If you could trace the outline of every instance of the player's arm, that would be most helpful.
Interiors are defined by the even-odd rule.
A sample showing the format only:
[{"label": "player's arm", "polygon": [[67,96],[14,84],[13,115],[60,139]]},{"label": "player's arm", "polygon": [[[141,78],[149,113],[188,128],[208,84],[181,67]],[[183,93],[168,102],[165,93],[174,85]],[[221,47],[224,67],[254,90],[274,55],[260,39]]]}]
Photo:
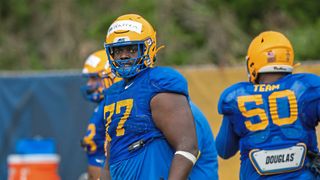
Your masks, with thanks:
[{"label": "player's arm", "polygon": [[88,176],[88,180],[96,180],[100,179],[100,177],[101,167],[90,165],[88,165],[88,170],[87,168]]},{"label": "player's arm", "polygon": [[88,127],[87,140],[89,148],[88,147],[89,151],[87,151],[88,161],[88,170],[87,168],[88,175],[88,179],[90,180],[94,180],[101,179],[102,174],[104,174],[103,170],[105,158],[104,157],[105,152],[104,147],[100,144],[104,142],[105,132],[103,116],[103,112],[104,102],[101,102],[97,108],[95,110],[92,117],[90,119],[90,123]]},{"label": "player's arm", "polygon": [[[304,76],[305,79],[301,80],[307,84],[309,84],[308,92],[308,96],[304,96],[307,97],[302,100],[306,101],[301,105],[303,109],[303,113],[305,113],[305,119],[308,120],[303,123],[305,123],[311,127],[317,126],[320,120],[320,76],[312,74],[309,74]],[[310,120],[310,119],[314,119],[315,121]]]},{"label": "player's arm", "polygon": [[94,138],[96,135],[96,126],[94,123],[90,123],[88,126],[88,128],[87,135],[83,138],[82,145],[86,151],[88,158],[88,165],[87,169],[88,179],[91,180],[96,180],[100,178],[101,168],[99,164],[96,161],[97,143],[96,143]]},{"label": "player's arm", "polygon": [[230,158],[231,157],[236,154],[239,149],[239,143],[240,137],[236,134],[234,130],[233,123],[231,122],[236,122],[239,120],[237,119],[232,119],[235,118],[239,118],[234,113],[238,111],[238,107],[235,105],[234,100],[235,99],[234,92],[235,89],[238,89],[238,85],[233,86],[227,89],[221,94],[218,105],[218,110],[219,114],[223,115],[223,119],[220,128],[219,132],[216,139],[216,146],[218,154],[221,158],[226,159]]},{"label": "player's arm", "polygon": [[317,110],[318,114],[318,123],[320,120],[320,101],[319,101]]},{"label": "player's arm", "polygon": [[[320,120],[320,76],[314,75],[313,74],[313,78],[308,81],[313,83],[312,85],[314,86],[313,89],[315,93],[314,93],[313,97],[315,97],[315,105],[316,103],[315,108],[317,121],[316,124],[317,126]],[[309,103],[307,104],[311,104],[313,103]],[[311,107],[310,109],[312,109]]]},{"label": "player's arm", "polygon": [[108,144],[105,145],[106,154],[105,152],[106,159],[105,161],[104,168],[102,170],[101,176],[101,180],[111,180],[111,178],[109,166],[109,155],[108,157],[110,150],[110,146],[109,142],[104,142]]},{"label": "player's arm", "polygon": [[189,104],[186,96],[180,94],[170,93],[160,93],[153,97],[150,104],[151,108],[152,116],[156,125],[162,132],[168,141],[175,151],[186,152],[185,155],[177,154],[174,157],[172,161],[168,178],[177,180],[182,179],[187,179],[188,175],[192,168],[194,163],[191,159],[196,160],[198,153],[197,139],[195,130],[195,126],[193,118]]},{"label": "player's arm", "polygon": [[[319,123],[320,119],[320,98],[318,98],[317,101],[316,112],[317,110],[317,120]],[[320,87],[318,87],[317,90],[318,94],[317,92],[318,96],[320,93]]]},{"label": "player's arm", "polygon": [[102,168],[101,180],[111,180],[110,170],[109,169],[109,164],[107,160],[106,163],[103,169]]},{"label": "player's arm", "polygon": [[220,129],[216,139],[216,146],[218,154],[221,158],[226,159],[230,158],[231,157],[236,154],[239,149],[239,139],[238,135],[234,133],[231,121],[230,121],[232,117],[231,115],[224,115]]}]

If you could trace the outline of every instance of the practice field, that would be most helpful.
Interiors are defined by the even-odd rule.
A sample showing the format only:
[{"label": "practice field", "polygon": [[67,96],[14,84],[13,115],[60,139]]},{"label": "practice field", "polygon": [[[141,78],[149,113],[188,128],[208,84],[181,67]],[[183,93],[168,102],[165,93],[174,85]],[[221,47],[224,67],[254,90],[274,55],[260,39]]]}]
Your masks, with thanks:
[{"label": "practice field", "polygon": [[[188,79],[190,94],[191,98],[194,103],[198,105],[205,114],[210,123],[210,124],[215,137],[218,132],[221,122],[222,117],[218,114],[217,109],[217,105],[220,95],[224,89],[237,82],[244,81],[248,80],[245,67],[236,67],[224,69],[220,69],[209,66],[210,67],[192,68],[178,68],[181,73]],[[223,160],[219,157],[219,175],[220,179],[225,180],[234,180],[238,179],[239,170],[240,162],[240,158],[239,153],[237,155],[228,160]],[[303,72],[307,72],[314,73],[320,75],[320,64],[314,64],[310,65],[299,66],[295,69],[295,73]],[[319,132],[320,128],[318,128],[318,141],[319,139]]]}]

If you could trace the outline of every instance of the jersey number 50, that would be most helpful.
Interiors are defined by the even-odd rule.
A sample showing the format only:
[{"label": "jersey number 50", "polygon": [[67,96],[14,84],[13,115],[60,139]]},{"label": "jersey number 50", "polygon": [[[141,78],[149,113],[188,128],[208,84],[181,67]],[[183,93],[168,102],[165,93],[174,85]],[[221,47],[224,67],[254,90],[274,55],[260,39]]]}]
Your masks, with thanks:
[{"label": "jersey number 50", "polygon": [[[272,122],[277,125],[280,126],[293,123],[297,120],[298,112],[296,97],[293,91],[289,90],[283,90],[285,91],[272,92],[268,98],[269,106],[269,110],[271,117]],[[261,122],[257,123],[253,123],[249,120],[246,120],[245,123],[246,128],[251,131],[256,131],[265,129],[268,126],[269,122],[268,117],[266,113],[266,109],[258,108],[247,110],[245,106],[246,103],[255,103],[256,105],[260,105],[264,103],[263,100],[261,93],[257,95],[241,96],[237,98],[239,110],[241,111],[242,115],[248,118],[256,116],[259,116]],[[289,106],[289,116],[280,118],[278,112],[278,108],[277,99],[279,98],[287,98]]]}]

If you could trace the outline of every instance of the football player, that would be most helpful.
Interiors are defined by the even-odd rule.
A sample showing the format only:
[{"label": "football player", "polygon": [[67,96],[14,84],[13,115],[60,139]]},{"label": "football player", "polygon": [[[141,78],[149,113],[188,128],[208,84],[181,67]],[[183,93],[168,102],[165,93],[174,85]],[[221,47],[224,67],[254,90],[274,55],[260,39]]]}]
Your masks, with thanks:
[{"label": "football player", "polygon": [[[189,104],[189,97],[187,81],[181,74],[171,68],[165,67],[154,67],[155,57],[159,49],[156,45],[156,33],[152,26],[141,15],[127,14],[117,18],[108,29],[105,46],[112,72],[123,79],[105,91],[105,98],[104,115],[106,122],[106,133],[109,151],[108,151],[111,179],[146,179],[217,179],[217,162],[213,137],[209,126],[204,117],[194,106]],[[209,134],[205,134],[195,135],[198,131]],[[197,128],[198,120],[202,126]],[[204,144],[198,146],[199,142]]]},{"label": "football player", "polygon": [[219,113],[223,115],[223,120],[216,140],[216,144],[219,156],[224,159],[228,159],[234,155],[240,150],[241,158],[240,179],[315,179],[315,176],[308,167],[314,160],[306,155],[312,153],[318,153],[317,142],[315,127],[320,119],[320,79],[318,75],[304,73],[298,74],[291,74],[295,66],[294,61],[294,52],[290,42],[282,33],[271,31],[266,31],[255,37],[248,48],[247,57],[247,66],[249,82],[242,82],[235,84],[228,88],[222,93],[218,106]]},{"label": "football player", "polygon": [[91,116],[85,137],[83,138],[81,142],[87,153],[88,161],[88,168],[87,172],[90,180],[95,180],[100,178],[101,173],[101,169],[104,165],[106,160],[104,148],[105,134],[105,124],[103,120],[103,105],[101,102],[103,99],[103,90],[114,84],[112,83],[120,78],[115,79],[115,76],[111,72],[107,59],[106,55],[105,50],[101,50],[91,54],[86,60],[82,72],[83,77],[87,79],[86,85],[82,86],[81,90],[85,98],[89,101],[99,104],[94,111],[93,115]]}]

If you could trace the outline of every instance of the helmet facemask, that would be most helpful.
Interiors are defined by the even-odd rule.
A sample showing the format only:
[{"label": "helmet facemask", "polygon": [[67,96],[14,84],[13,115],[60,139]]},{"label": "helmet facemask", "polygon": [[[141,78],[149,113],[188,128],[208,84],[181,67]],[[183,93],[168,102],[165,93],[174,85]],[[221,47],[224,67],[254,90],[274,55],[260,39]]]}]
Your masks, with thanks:
[{"label": "helmet facemask", "polygon": [[[135,76],[140,72],[144,70],[151,65],[151,62],[149,54],[150,49],[152,42],[151,38],[150,40],[142,41],[132,41],[116,43],[108,44],[105,43],[105,47],[106,51],[109,61],[109,63],[114,74],[115,74],[120,77],[126,78],[130,78]],[[133,57],[121,58],[115,59],[115,50],[118,49],[123,49],[127,48],[130,49],[134,48],[137,53],[137,57]],[[147,42],[151,42],[150,46]]]},{"label": "helmet facemask", "polygon": [[[97,73],[93,74],[84,74],[83,76],[86,80],[87,84],[82,86],[81,87],[80,89],[84,98],[88,100],[89,101],[99,103],[104,97],[103,93],[104,85],[103,79]],[[88,80],[89,82],[91,78],[92,80],[90,81],[95,81],[95,83],[88,84]]]}]

